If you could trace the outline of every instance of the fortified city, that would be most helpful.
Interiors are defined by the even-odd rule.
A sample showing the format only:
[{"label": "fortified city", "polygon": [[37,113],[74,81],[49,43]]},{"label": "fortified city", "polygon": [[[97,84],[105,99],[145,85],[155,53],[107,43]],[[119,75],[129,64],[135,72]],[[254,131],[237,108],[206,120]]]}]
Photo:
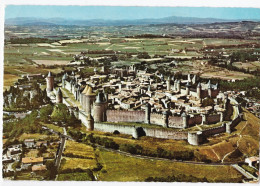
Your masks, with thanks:
[{"label": "fortified city", "polygon": [[[258,19],[227,19],[194,17],[170,17],[147,19],[103,20],[95,19],[82,20],[70,19],[9,17],[5,21],[3,102],[3,135],[2,168],[4,180],[41,180],[64,181],[111,181],[176,182],[254,183],[259,181],[260,87],[260,24]],[[76,13],[89,12],[97,16],[91,7],[81,7],[86,11]],[[113,11],[111,7],[94,7],[100,10],[107,9]],[[121,13],[124,7],[112,7]],[[39,12],[44,11],[42,7],[34,6]],[[234,9],[238,11],[254,11],[250,9]],[[196,12],[201,8],[187,8]],[[11,6],[7,6],[6,11],[14,10]],[[156,7],[161,13],[166,8]],[[172,7],[172,12],[183,8]],[[127,7],[132,10],[138,11],[137,7]],[[222,8],[217,8],[213,11],[221,12]],[[57,6],[62,13],[64,7]],[[80,7],[70,7],[76,10]]]}]

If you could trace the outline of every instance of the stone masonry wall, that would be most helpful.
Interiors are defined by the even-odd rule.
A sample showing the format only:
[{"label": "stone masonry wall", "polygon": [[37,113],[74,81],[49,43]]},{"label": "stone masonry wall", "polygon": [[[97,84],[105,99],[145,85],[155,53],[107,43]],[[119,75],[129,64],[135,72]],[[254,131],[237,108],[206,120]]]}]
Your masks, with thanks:
[{"label": "stone masonry wall", "polygon": [[[171,130],[156,128],[150,128],[142,127],[146,135],[147,136],[159,138],[168,139],[184,140],[188,138],[188,133],[186,132],[179,132]],[[112,132],[117,131],[123,134],[133,135],[133,134],[138,127],[133,126],[129,126],[116,124],[96,123],[94,125],[94,130],[105,132],[109,132],[114,133]]]},{"label": "stone masonry wall", "polygon": [[176,116],[169,116],[168,119],[168,126],[174,128],[183,128],[183,121],[182,117],[178,116],[180,117]]},{"label": "stone masonry wall", "polygon": [[97,123],[95,123],[94,126],[94,130],[98,131],[107,132],[113,133],[114,131],[118,131],[123,134],[125,134],[132,135],[135,130],[135,127],[134,126],[130,126],[114,124]]},{"label": "stone masonry wall", "polygon": [[107,116],[107,121],[110,122],[144,122],[145,118],[145,112],[143,111],[133,111],[115,110],[107,110],[106,114]]},{"label": "stone masonry wall", "polygon": [[188,138],[188,133],[186,132],[179,132],[171,130],[163,129],[147,128],[145,128],[144,131],[146,132],[146,136],[149,136],[159,138],[168,139],[183,140]]},{"label": "stone masonry wall", "polygon": [[207,120],[208,124],[214,124],[219,122],[220,120],[220,114],[216,114],[218,115],[211,115],[207,116]]},{"label": "stone masonry wall", "polygon": [[189,127],[194,125],[197,124],[201,124],[202,122],[202,116],[198,115],[193,116],[195,117],[190,117],[188,120],[188,125]]},{"label": "stone masonry wall", "polygon": [[155,113],[151,113],[150,116],[150,123],[153,124],[159,125],[163,125],[164,121],[163,119],[163,115],[161,114]]},{"label": "stone masonry wall", "polygon": [[205,137],[221,133],[225,132],[226,130],[225,124],[223,124],[223,125],[219,127],[213,128],[206,130],[202,131],[202,135]]}]

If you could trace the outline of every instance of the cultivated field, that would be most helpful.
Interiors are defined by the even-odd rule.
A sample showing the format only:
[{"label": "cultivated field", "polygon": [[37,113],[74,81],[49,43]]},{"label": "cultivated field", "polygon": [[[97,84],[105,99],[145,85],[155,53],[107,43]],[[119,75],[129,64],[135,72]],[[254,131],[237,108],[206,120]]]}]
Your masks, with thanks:
[{"label": "cultivated field", "polygon": [[93,146],[92,148],[91,146],[76,142],[72,141],[68,141],[67,140],[65,149],[64,154],[64,156],[67,156],[68,154],[74,156],[79,156],[83,158],[85,158],[94,159],[95,157]]},{"label": "cultivated field", "polygon": [[51,66],[54,65],[67,65],[69,62],[65,60],[61,61],[63,60],[57,61],[59,60],[34,60],[32,61],[39,65]]},{"label": "cultivated field", "polygon": [[63,171],[69,169],[76,169],[78,168],[86,170],[87,169],[92,169],[96,167],[96,160],[90,159],[73,158],[63,157],[61,161],[60,171]]}]

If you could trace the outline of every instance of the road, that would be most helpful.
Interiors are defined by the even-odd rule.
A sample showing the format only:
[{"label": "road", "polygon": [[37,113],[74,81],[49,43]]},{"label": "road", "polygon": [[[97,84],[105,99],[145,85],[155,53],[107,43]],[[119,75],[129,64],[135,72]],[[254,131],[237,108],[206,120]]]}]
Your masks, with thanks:
[{"label": "road", "polygon": [[[107,151],[118,153],[126,156],[131,157],[142,159],[157,160],[167,161],[176,162],[184,163],[189,164],[207,165],[214,166],[232,165],[235,163],[233,162],[217,163],[207,163],[203,162],[189,161],[175,160],[174,158],[173,160],[165,158],[152,157],[150,156],[138,155],[125,152],[118,150],[117,150],[106,148],[102,146],[96,144],[94,144],[98,147]],[[237,161],[236,163],[238,163]]]},{"label": "road", "polygon": [[61,137],[61,142],[59,146],[58,152],[56,156],[55,165],[58,171],[60,165],[62,154],[65,146],[66,138],[65,137]]},{"label": "road", "polygon": [[232,167],[233,167],[246,177],[249,179],[257,180],[259,178],[257,178],[248,172],[243,169],[243,168],[236,164],[232,165]]}]

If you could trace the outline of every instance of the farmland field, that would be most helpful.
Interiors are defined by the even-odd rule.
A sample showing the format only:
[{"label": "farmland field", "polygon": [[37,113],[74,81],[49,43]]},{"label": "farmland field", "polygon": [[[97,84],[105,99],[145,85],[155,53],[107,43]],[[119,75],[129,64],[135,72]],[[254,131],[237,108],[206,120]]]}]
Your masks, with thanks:
[{"label": "farmland field", "polygon": [[61,161],[60,171],[63,171],[69,169],[75,169],[79,168],[84,170],[88,169],[92,169],[96,167],[96,160],[92,159],[88,159],[74,158],[63,157]]},{"label": "farmland field", "polygon": [[79,156],[85,158],[94,159],[95,157],[93,146],[92,148],[91,146],[76,142],[72,141],[68,141],[67,140],[65,149],[64,153],[64,157],[65,156],[69,154],[73,155],[74,156]]},{"label": "farmland field", "polygon": [[66,61],[62,60],[64,61],[60,60],[61,61],[55,60],[34,60],[32,61],[39,65],[44,65],[48,66],[55,65],[67,65],[68,63],[68,61]]}]

